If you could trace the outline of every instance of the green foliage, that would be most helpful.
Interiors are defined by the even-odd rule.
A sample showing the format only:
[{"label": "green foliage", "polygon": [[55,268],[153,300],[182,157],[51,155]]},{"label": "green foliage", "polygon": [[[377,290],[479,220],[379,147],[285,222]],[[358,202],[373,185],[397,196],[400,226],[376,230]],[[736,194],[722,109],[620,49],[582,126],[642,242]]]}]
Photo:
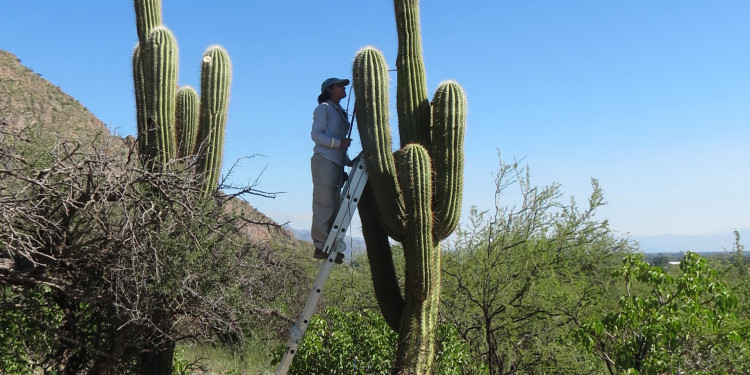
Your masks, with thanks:
[{"label": "green foliage", "polygon": [[343,312],[335,308],[326,308],[326,319],[316,316],[312,319],[294,362],[290,369],[290,374],[385,374],[391,369],[395,356],[395,346],[396,334],[388,328],[383,319],[371,310]]},{"label": "green foliage", "polygon": [[701,374],[717,373],[728,374],[747,373],[750,369],[750,346],[747,319],[737,317],[738,300],[719,277],[716,270],[708,267],[705,259],[694,253],[688,252],[680,264],[680,273],[675,277],[664,272],[661,268],[652,266],[643,261],[641,255],[628,255],[623,260],[623,267],[615,274],[625,280],[625,294],[620,298],[618,311],[606,314],[603,318],[593,317],[585,322],[577,333],[577,338],[587,349],[601,357],[612,374],[623,372],[647,374],[675,373],[682,372]]},{"label": "green foliage", "polygon": [[734,231],[735,239],[733,246],[733,252],[728,266],[726,267],[723,275],[727,281],[729,287],[739,300],[738,305],[738,309],[737,316],[746,317],[750,320],[750,277],[748,277],[750,269],[750,258],[745,251],[745,247],[741,242],[741,237],[739,231]]},{"label": "green foliage", "polygon": [[[0,374],[15,374],[22,375],[31,374],[34,367],[39,364],[45,363],[49,359],[45,354],[45,349],[54,344],[54,338],[44,335],[44,322],[60,322],[61,313],[54,308],[44,308],[40,311],[41,319],[37,320],[34,316],[28,316],[14,309],[3,307],[0,311]],[[17,304],[24,303],[24,298],[41,299],[40,294],[31,292],[24,296],[14,293],[10,287],[1,287],[0,292],[0,300],[5,304]]]},{"label": "green foliage", "polygon": [[182,369],[187,374],[194,374],[201,373],[205,374],[242,375],[269,374],[270,364],[272,353],[276,348],[279,341],[268,337],[257,337],[252,334],[256,332],[248,332],[246,340],[239,344],[222,344],[191,342],[178,343],[175,355],[174,367]]},{"label": "green foliage", "polygon": [[750,260],[747,255],[744,251],[744,246],[741,241],[741,235],[736,229],[733,233],[735,238],[733,245],[733,252],[731,260],[731,264],[736,273],[739,278],[745,279],[748,274],[748,268],[750,268]]},{"label": "green foliage", "polygon": [[172,365],[172,375],[191,375],[194,370],[198,370],[199,368],[196,364],[185,359],[183,352],[181,350],[177,350],[175,353]]},{"label": "green foliage", "polygon": [[[329,306],[325,311],[324,317],[315,315],[311,320],[301,345],[288,374],[312,375],[317,374],[389,374],[396,360],[396,348],[397,334],[390,329],[381,315],[371,309],[344,311]],[[471,365],[466,345],[460,338],[457,330],[449,325],[441,325],[436,330],[438,334],[438,347],[434,373],[443,375],[466,374]],[[284,354],[286,347],[279,347],[276,351],[276,362]]]},{"label": "green foliage", "polygon": [[[371,270],[365,253],[357,255],[353,255],[351,265],[345,268],[334,268],[330,275],[325,287],[325,292],[322,297],[321,306],[334,306],[345,311],[368,309],[378,309],[378,303],[373,291]],[[403,251],[400,244],[395,244],[392,249],[396,262],[394,266],[399,274],[403,274]],[[404,281],[400,279],[400,285]]]},{"label": "green foliage", "polygon": [[434,368],[433,373],[440,375],[475,375],[482,374],[487,372],[486,367],[481,363],[477,363],[472,359],[469,346],[461,337],[458,327],[452,324],[446,323],[438,324],[437,335],[438,341]]},{"label": "green foliage", "polygon": [[[455,325],[469,346],[473,363],[483,363],[489,374],[549,373],[600,374],[599,363],[586,358],[570,339],[570,332],[575,329],[575,322],[594,312],[604,312],[617,301],[607,296],[614,281],[610,276],[623,252],[629,248],[628,242],[617,239],[610,231],[606,221],[596,220],[596,210],[604,204],[601,190],[596,182],[592,180],[592,192],[587,205],[580,207],[572,200],[568,203],[563,201],[559,185],[535,186],[530,179],[528,168],[517,163],[507,164],[500,160],[500,167],[496,177],[496,211],[484,212],[472,208],[467,223],[462,223],[451,246],[444,253],[443,291],[441,317]],[[506,201],[507,197],[518,197],[518,203]]]}]

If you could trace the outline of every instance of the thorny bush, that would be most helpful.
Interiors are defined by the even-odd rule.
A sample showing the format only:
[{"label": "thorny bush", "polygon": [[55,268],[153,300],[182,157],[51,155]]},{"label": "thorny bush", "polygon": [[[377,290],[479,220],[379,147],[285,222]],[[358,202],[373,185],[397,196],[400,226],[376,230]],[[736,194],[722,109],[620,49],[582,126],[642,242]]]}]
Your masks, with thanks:
[{"label": "thorny bush", "polygon": [[20,374],[39,370],[61,374],[127,372],[146,351],[160,350],[182,339],[234,341],[242,339],[244,328],[261,320],[290,321],[281,311],[267,307],[284,305],[285,289],[273,280],[298,277],[303,273],[274,258],[274,248],[252,245],[241,231],[247,221],[225,209],[226,195],[203,196],[188,161],[179,161],[159,174],[142,168],[133,147],[123,148],[120,139],[106,136],[87,144],[47,141],[29,132],[0,128],[0,367]]}]

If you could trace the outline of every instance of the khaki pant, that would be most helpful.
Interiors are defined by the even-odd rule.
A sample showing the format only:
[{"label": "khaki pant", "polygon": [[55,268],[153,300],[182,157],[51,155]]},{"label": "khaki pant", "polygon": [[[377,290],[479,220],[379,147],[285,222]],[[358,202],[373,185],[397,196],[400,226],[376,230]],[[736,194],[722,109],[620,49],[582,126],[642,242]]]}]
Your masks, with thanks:
[{"label": "khaki pant", "polygon": [[311,167],[313,186],[313,205],[312,203],[313,214],[311,230],[311,237],[316,248],[321,249],[324,247],[326,239],[334,221],[341,202],[340,197],[340,193],[343,183],[343,167],[334,163],[320,154],[316,153],[311,157]]}]

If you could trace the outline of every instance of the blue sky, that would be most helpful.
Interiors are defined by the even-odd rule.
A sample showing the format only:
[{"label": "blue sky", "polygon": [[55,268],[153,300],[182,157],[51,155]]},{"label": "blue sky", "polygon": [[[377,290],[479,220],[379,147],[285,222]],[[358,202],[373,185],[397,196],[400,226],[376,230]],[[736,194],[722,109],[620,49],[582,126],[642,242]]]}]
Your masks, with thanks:
[{"label": "blue sky", "polygon": [[[687,2],[683,1],[460,1],[425,1],[421,6],[423,46],[430,94],[444,79],[456,79],[467,92],[469,111],[467,122],[464,212],[472,205],[484,210],[493,207],[493,173],[497,168],[498,149],[505,159],[524,158],[537,185],[561,182],[563,191],[585,204],[592,177],[599,179],[607,204],[600,212],[620,234],[647,235],[672,234],[705,235],[750,229],[750,28],[750,1]],[[309,133],[321,81],[331,76],[350,78],[352,61],[358,49],[369,44],[381,49],[392,66],[396,57],[396,35],[391,1],[227,1],[163,0],[163,22],[176,36],[180,50],[180,84],[198,87],[201,54],[208,45],[219,44],[228,49],[234,69],[224,162],[226,168],[243,155],[261,154],[266,156],[243,161],[230,179],[238,184],[253,181],[263,169],[259,189],[287,192],[272,200],[249,196],[250,203],[273,218],[299,229],[309,228],[311,199],[309,167],[312,145]],[[14,53],[29,67],[76,98],[120,135],[135,134],[135,117],[130,57],[137,40],[131,1],[76,0],[66,1],[4,1],[0,26],[0,48]],[[356,133],[352,155],[361,149]]]}]

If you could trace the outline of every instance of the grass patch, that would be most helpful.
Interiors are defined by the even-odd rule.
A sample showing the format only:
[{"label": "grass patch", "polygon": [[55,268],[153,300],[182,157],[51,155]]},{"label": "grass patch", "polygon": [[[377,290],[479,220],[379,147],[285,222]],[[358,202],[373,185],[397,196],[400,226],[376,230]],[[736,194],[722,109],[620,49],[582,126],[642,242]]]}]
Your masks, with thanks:
[{"label": "grass patch", "polygon": [[178,345],[175,357],[175,375],[192,375],[196,374],[217,375],[260,375],[273,374],[276,369],[271,364],[273,347],[278,346],[278,342],[248,339],[243,346],[230,346],[222,345],[216,346],[209,344],[193,344],[187,343]]}]

